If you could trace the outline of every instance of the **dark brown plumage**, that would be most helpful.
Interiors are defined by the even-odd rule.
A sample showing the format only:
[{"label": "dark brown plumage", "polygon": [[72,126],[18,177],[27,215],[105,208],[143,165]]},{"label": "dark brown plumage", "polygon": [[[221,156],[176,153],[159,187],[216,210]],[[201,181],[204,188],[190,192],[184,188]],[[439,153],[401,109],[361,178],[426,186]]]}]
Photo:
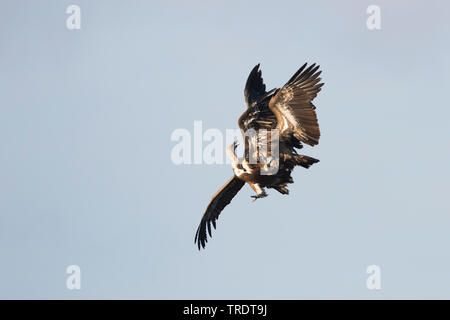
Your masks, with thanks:
[{"label": "dark brown plumage", "polygon": [[[195,238],[198,248],[205,247],[207,240],[207,232],[211,237],[211,224],[216,228],[216,221],[224,208],[247,182],[256,193],[254,200],[268,196],[263,188],[272,188],[283,194],[288,194],[287,184],[293,183],[291,173],[295,166],[301,166],[307,168],[320,160],[307,156],[298,154],[296,150],[302,148],[302,143],[314,146],[318,144],[320,137],[320,131],[314,106],[312,102],[323,85],[321,81],[319,67],[314,64],[308,67],[306,62],[281,89],[274,89],[267,92],[259,68],[259,64],[252,69],[245,85],[244,94],[247,108],[238,120],[239,126],[244,133],[245,148],[244,157],[239,160],[235,154],[236,142],[227,148],[227,154],[232,159],[234,176],[214,195],[205,212],[196,233]],[[272,146],[277,150],[279,154],[273,154]]]}]

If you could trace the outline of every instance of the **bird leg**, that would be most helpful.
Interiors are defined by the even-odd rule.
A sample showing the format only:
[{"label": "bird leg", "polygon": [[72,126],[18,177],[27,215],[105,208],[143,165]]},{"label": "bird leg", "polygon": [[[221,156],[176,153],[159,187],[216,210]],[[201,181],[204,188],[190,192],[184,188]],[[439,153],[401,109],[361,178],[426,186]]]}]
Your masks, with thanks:
[{"label": "bird leg", "polygon": [[260,198],[263,198],[268,196],[268,195],[265,191],[264,189],[263,192],[259,194],[251,196],[252,199],[253,197],[253,202]]},{"label": "bird leg", "polygon": [[253,201],[256,201],[257,199],[267,197],[268,195],[265,190],[265,189],[261,187],[258,183],[249,183],[252,188],[257,194],[250,197],[253,198]]}]

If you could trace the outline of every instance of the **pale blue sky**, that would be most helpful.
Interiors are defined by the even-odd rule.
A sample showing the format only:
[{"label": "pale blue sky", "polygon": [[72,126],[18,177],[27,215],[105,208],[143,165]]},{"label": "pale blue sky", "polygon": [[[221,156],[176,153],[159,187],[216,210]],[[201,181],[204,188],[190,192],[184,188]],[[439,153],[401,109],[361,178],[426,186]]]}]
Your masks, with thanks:
[{"label": "pale blue sky", "polygon": [[[0,298],[186,298],[270,298],[450,298],[450,206],[448,198],[450,183],[450,113],[448,99],[450,84],[450,4],[445,1],[228,1],[204,0],[181,1],[2,1],[0,21]],[[325,86],[315,101],[322,133],[320,144],[303,152],[322,160],[309,170],[296,168],[290,196],[283,196],[272,190],[267,198],[251,203],[252,190],[246,186],[223,213],[206,251],[198,252],[193,242],[194,233],[210,197],[233,174],[229,165],[173,165],[170,158],[172,130],[179,128],[193,129],[194,120],[202,120],[204,128],[237,128],[237,120],[244,109],[243,88],[250,69],[260,62],[267,87],[282,86],[303,62],[318,62],[322,67]],[[72,292],[65,287],[67,265],[78,264],[82,271],[82,290]],[[382,290],[370,291],[365,287],[367,265],[378,264],[382,271]],[[382,30],[370,32],[366,27],[366,7],[372,3],[381,7]],[[81,30],[66,30],[66,7],[72,3],[81,6]]]}]

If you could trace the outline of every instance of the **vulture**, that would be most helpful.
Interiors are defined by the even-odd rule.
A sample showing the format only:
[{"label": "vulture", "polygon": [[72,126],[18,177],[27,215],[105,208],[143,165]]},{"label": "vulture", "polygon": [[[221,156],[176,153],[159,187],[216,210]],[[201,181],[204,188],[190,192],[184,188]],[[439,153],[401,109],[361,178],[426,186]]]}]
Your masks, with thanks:
[{"label": "vulture", "polygon": [[231,201],[246,183],[257,193],[251,197],[255,200],[268,196],[264,188],[271,188],[283,194],[288,194],[287,185],[294,182],[291,173],[295,166],[307,168],[320,160],[304,155],[298,154],[296,149],[301,149],[304,143],[312,147],[319,143],[320,133],[315,107],[312,102],[322,87],[320,66],[315,64],[309,65],[305,63],[289,80],[281,89],[277,88],[267,91],[258,64],[253,68],[248,77],[244,91],[244,96],[247,108],[238,120],[238,124],[243,134],[244,140],[244,155],[239,159],[235,152],[238,145],[236,141],[226,148],[226,154],[231,160],[234,174],[223,187],[214,194],[203,215],[199,226],[196,232],[194,242],[198,244],[198,249],[205,248],[207,240],[207,232],[211,238],[211,225],[216,229],[216,221],[222,211]]}]

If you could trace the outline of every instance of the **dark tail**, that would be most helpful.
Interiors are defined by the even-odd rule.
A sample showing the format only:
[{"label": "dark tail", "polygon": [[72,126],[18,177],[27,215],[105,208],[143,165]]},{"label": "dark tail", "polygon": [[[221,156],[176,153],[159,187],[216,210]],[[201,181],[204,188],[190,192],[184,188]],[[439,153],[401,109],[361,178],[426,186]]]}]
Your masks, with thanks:
[{"label": "dark tail", "polygon": [[295,155],[294,159],[295,163],[295,165],[299,165],[305,168],[308,168],[315,163],[319,162],[319,160],[308,156],[302,155]]},{"label": "dark tail", "polygon": [[302,155],[292,154],[290,155],[284,154],[284,162],[285,166],[279,171],[277,175],[278,181],[273,185],[268,187],[274,189],[283,194],[289,194],[289,190],[288,190],[286,185],[294,182],[291,176],[291,171],[295,166],[299,165],[305,168],[309,168],[313,164],[319,162],[319,160],[308,156]]}]

